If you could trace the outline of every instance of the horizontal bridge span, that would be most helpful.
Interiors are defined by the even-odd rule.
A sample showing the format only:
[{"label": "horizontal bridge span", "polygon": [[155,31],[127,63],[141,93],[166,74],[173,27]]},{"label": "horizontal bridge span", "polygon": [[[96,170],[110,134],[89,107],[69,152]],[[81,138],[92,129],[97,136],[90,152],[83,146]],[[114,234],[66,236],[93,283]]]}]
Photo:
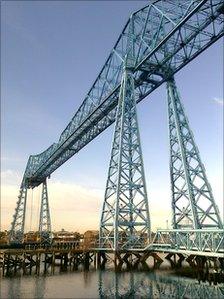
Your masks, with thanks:
[{"label": "horizontal bridge span", "polygon": [[[145,252],[149,251],[156,252],[175,253],[179,253],[189,255],[195,255],[211,257],[218,258],[224,258],[224,229],[205,229],[207,230],[199,229],[164,229],[162,230],[158,229],[151,243],[144,248],[129,249],[121,248],[120,247],[119,252],[125,252],[129,251],[134,252]],[[99,251],[114,252],[114,250],[112,249],[96,248],[95,250]]]},{"label": "horizontal bridge span", "polygon": [[157,251],[167,252],[174,253],[184,253],[189,255],[193,254],[198,255],[224,258],[224,229],[207,229],[205,230],[201,229],[195,230],[191,229],[187,230],[183,229],[174,229],[170,230],[166,229],[167,230],[158,230],[154,238],[152,243],[145,249],[151,249]]},{"label": "horizontal bridge span", "polygon": [[205,0],[167,0],[154,1],[131,15],[101,71],[80,107],[68,125],[62,133],[57,143],[52,144],[48,149],[38,155],[31,155],[28,160],[22,183],[22,185],[31,188],[35,187],[42,183],[48,176],[113,123],[115,119],[116,110],[120,86],[121,77],[123,70],[123,63],[126,54],[127,40],[128,32],[131,20],[133,24],[134,52],[134,72],[136,100],[139,102],[161,85],[165,81],[172,76],[222,36],[224,32],[223,27],[223,18],[224,6],[222,0],[213,0],[209,1]]}]

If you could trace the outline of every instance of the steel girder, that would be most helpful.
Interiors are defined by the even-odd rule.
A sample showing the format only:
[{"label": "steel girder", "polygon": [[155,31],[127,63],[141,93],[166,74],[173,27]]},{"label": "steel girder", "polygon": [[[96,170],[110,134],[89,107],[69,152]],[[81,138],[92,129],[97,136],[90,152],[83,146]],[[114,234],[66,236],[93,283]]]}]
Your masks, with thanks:
[{"label": "steel girder", "polygon": [[[14,216],[13,215],[13,220],[11,224],[10,235],[10,243],[22,243],[23,241],[24,230],[25,224],[26,204],[27,200],[27,188],[23,187],[20,191]],[[39,231],[41,242],[41,244],[46,244],[46,245],[51,243],[51,224],[49,204],[48,198],[47,185],[46,179],[43,183],[40,212],[39,223]]]},{"label": "steel girder", "polygon": [[217,205],[215,203],[210,184],[207,179],[204,166],[201,161],[199,151],[195,143],[193,134],[189,126],[189,122],[186,115],[177,90],[174,79],[167,82],[168,102],[169,135],[170,149],[170,173],[171,179],[172,201],[173,225],[173,229],[184,228],[193,228],[195,229],[213,227],[214,228],[223,228],[223,227]]},{"label": "steel girder", "polygon": [[136,109],[136,105],[134,93],[134,87],[133,74],[129,71],[124,70],[117,113],[110,163],[100,225],[100,234],[99,238],[100,244],[100,248],[111,248],[115,250],[131,248],[144,248],[150,237],[150,224],[148,203],[143,165],[142,153],[141,149],[139,132]]},{"label": "steel girder", "polygon": [[18,198],[17,204],[14,215],[13,216],[13,220],[11,224],[11,228],[9,238],[10,243],[22,243],[24,235],[25,219],[26,206],[27,198],[27,188],[25,187],[21,187]]},{"label": "steel girder", "polygon": [[158,230],[152,242],[145,250],[160,251],[164,252],[190,254],[206,256],[215,257],[224,257],[224,229],[210,229],[204,230],[200,229],[196,230],[190,229],[174,229],[170,230]]},{"label": "steel girder", "polygon": [[46,245],[51,243],[51,224],[50,213],[48,195],[47,186],[47,182],[46,179],[43,183],[42,193],[41,202],[40,214],[39,223],[39,232],[41,241],[41,245],[42,244]]},{"label": "steel girder", "polygon": [[106,188],[100,224],[99,247],[115,250],[137,248],[144,248],[150,238],[150,224],[148,203],[142,153],[137,116],[133,71],[134,46],[134,32],[133,19],[129,21],[133,24],[129,27],[127,49],[127,53],[124,63],[124,67],[120,91],[112,148]]},{"label": "steel girder", "polygon": [[[223,18],[224,6],[222,0],[159,0],[153,2],[136,12],[132,14],[134,29],[134,72],[136,100],[139,102],[164,82],[169,77],[173,75],[223,35]],[[114,122],[116,113],[121,79],[123,70],[122,69],[127,46],[127,39],[130,23],[129,19],[101,71],[80,107],[71,121],[61,135],[58,142],[50,146],[47,150],[40,154],[30,156],[23,179],[22,184],[27,186],[28,188],[37,186],[45,180],[50,174],[92,140],[110,125]]]}]

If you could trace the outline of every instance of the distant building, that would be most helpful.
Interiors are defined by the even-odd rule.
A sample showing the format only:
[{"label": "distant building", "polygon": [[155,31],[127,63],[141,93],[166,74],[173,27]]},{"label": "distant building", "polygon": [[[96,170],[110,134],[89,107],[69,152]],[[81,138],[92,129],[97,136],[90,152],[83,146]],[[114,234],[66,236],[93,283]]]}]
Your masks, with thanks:
[{"label": "distant building", "polygon": [[83,244],[84,248],[93,248],[97,246],[98,242],[99,235],[99,231],[95,230],[89,230],[84,233]]},{"label": "distant building", "polygon": [[[98,243],[99,233],[99,231],[95,230],[90,230],[86,231],[83,235],[77,232],[71,232],[64,230],[66,229],[60,229],[62,230],[56,232],[52,232],[52,245],[55,246],[68,246],[76,248],[90,248],[97,247]],[[30,231],[25,233],[24,234],[23,243],[26,245],[38,245],[41,241],[40,237],[40,233],[37,231]],[[0,232],[0,246],[9,245],[9,232],[7,231],[4,231]]]},{"label": "distant building", "polygon": [[5,231],[0,232],[0,245],[8,245],[9,243],[9,233],[6,229]]},{"label": "distant building", "polygon": [[76,232],[69,232],[63,229],[62,230],[57,232],[53,232],[53,245],[59,245],[63,244],[70,245],[74,247],[78,247],[80,242],[81,237],[80,233]]},{"label": "distant building", "polygon": [[22,241],[26,244],[35,244],[39,242],[40,242],[40,240],[39,233],[35,231],[30,231],[24,234],[24,241]]}]

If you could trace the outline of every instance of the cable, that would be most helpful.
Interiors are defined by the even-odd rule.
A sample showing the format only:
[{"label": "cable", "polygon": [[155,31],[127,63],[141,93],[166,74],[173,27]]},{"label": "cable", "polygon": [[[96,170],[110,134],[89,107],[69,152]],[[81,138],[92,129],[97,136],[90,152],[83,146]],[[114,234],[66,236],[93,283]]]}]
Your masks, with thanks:
[{"label": "cable", "polygon": [[32,193],[31,202],[31,206],[30,219],[30,232],[31,230],[32,225],[32,221],[33,207],[33,190],[32,188]]},{"label": "cable", "polygon": [[37,210],[36,225],[36,229],[38,232],[39,228],[39,221],[40,207],[40,185],[38,188],[38,202],[37,200],[38,203]]}]

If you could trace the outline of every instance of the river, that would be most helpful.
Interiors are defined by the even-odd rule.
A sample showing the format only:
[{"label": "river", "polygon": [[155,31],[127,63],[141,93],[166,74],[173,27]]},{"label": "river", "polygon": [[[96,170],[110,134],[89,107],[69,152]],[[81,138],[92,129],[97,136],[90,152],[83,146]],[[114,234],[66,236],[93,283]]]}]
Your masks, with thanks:
[{"label": "river", "polygon": [[125,272],[116,273],[112,270],[89,270],[91,271],[58,272],[53,275],[47,274],[43,275],[20,275],[9,277],[1,277],[0,298],[73,298],[162,298],[166,299],[169,298],[207,298],[215,299],[224,298],[224,284],[211,285],[207,282],[199,283],[196,279],[180,276],[168,270]]}]

